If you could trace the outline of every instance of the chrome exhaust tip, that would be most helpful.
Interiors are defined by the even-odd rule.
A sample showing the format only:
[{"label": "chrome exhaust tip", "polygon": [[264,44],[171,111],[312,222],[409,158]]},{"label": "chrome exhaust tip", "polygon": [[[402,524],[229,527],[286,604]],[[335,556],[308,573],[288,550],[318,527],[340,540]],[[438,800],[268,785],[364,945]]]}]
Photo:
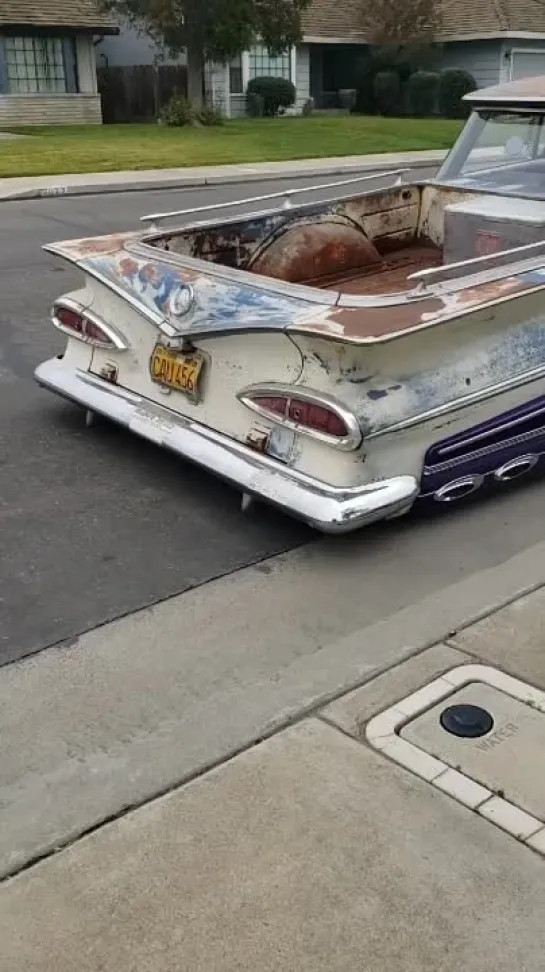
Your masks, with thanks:
[{"label": "chrome exhaust tip", "polygon": [[535,455],[524,455],[511,460],[500,467],[494,472],[494,479],[499,482],[510,482],[527,474],[532,471],[539,461],[539,457]]},{"label": "chrome exhaust tip", "polygon": [[472,476],[467,476],[451,482],[442,487],[433,494],[433,498],[438,502],[447,503],[455,502],[463,499],[475,492],[483,485],[484,479],[484,475],[476,475]]}]

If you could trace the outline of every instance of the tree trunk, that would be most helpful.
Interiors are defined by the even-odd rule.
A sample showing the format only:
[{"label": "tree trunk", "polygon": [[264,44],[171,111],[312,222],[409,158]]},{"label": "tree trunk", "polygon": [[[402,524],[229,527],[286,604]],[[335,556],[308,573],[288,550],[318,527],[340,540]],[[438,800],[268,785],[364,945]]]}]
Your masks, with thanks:
[{"label": "tree trunk", "polygon": [[194,46],[189,45],[187,51],[187,75],[188,99],[194,108],[198,110],[202,108],[204,103],[204,58],[201,50]]}]

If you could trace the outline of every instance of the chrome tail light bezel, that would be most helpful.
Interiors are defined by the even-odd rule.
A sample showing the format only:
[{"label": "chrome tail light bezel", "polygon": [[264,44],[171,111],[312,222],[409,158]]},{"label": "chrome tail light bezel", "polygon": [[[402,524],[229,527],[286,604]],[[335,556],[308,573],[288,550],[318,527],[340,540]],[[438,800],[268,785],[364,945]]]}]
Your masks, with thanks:
[{"label": "chrome tail light bezel", "polygon": [[[129,348],[129,344],[117,329],[113,327],[86,306],[73,298],[63,297],[55,301],[51,310],[51,320],[55,327],[66,336],[94,347],[109,350],[124,351]],[[58,318],[58,311],[63,309],[73,312],[96,327],[109,339],[104,341],[92,336],[77,332],[66,325]]]},{"label": "chrome tail light bezel", "polygon": [[[353,452],[360,447],[363,437],[361,428],[356,417],[346,406],[331,395],[313,389],[276,382],[249,385],[237,393],[238,400],[247,408],[273,424],[289,429],[345,452]],[[347,433],[344,437],[335,436],[299,423],[287,415],[291,400],[307,402],[331,411],[345,426]],[[262,407],[254,398],[286,398],[286,412],[285,416]]]}]

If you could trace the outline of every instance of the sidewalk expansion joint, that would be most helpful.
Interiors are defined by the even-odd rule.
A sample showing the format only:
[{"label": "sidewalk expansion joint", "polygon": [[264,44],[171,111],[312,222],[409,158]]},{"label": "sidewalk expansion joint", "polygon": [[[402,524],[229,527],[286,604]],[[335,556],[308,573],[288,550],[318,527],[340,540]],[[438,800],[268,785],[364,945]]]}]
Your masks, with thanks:
[{"label": "sidewalk expansion joint", "polygon": [[[117,812],[105,816],[97,822],[73,834],[57,844],[34,854],[22,864],[4,872],[0,879],[0,884],[12,879],[16,876],[67,849],[104,827],[196,781],[275,735],[310,718],[316,717],[326,724],[345,734],[337,724],[331,724],[321,711],[334,702],[381,677],[410,659],[416,658],[437,645],[448,645],[461,654],[466,654],[470,662],[475,662],[475,656],[450,640],[455,634],[450,630],[442,637],[435,636],[418,647],[410,647],[402,659],[396,659],[331,692],[325,693],[295,713],[272,722],[255,737],[189,773],[133,803],[124,805]],[[457,633],[486,618],[495,614],[516,601],[535,592],[545,586],[542,582],[532,585],[488,609],[473,616],[459,628]],[[532,841],[527,845],[545,854],[545,825],[541,821],[539,825],[544,833],[532,831]],[[10,664],[24,665],[28,657],[34,657],[48,647],[61,648],[76,644],[78,638],[71,638],[40,649],[31,655]],[[431,773],[430,780],[437,778],[448,768],[446,764],[436,767],[426,761],[427,771],[417,774],[425,778]],[[134,612],[128,612],[117,620],[152,609],[159,604],[181,595],[177,594],[150,604]],[[381,748],[385,756],[389,756],[385,748],[377,746],[366,736],[366,740],[360,740],[347,733],[348,737],[358,745],[367,742],[376,749]],[[367,725],[376,724],[375,720],[382,719],[380,715],[372,718]],[[262,562],[273,558],[264,558],[248,566],[253,567]],[[436,760],[421,751],[422,755],[435,764]],[[219,578],[213,578],[198,586],[203,587]],[[102,628],[114,622],[110,620],[97,627]],[[439,681],[446,679],[446,675],[440,677]]]}]

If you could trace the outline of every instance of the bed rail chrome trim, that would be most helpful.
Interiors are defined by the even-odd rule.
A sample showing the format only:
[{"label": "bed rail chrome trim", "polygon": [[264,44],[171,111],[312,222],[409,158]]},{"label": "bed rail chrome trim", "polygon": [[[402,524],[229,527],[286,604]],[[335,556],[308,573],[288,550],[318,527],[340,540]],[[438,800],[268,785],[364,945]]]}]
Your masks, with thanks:
[{"label": "bed rail chrome trim", "polygon": [[500,267],[505,263],[510,264],[516,264],[525,258],[530,259],[535,254],[537,258],[545,248],[545,239],[533,243],[515,247],[495,253],[485,255],[421,270],[409,275],[407,279],[417,283],[424,288],[430,281],[435,282],[446,280],[460,276],[468,276],[473,269],[478,273],[480,269]]},{"label": "bed rail chrome trim", "polygon": [[370,523],[405,513],[414,504],[419,491],[419,482],[413,475],[402,475],[381,481],[348,487],[332,486],[292,469],[196,422],[93,376],[67,368],[62,359],[54,358],[39,365],[35,372],[35,378],[40,385],[93,412],[105,416],[147,439],[173,451],[182,457],[208,470],[246,493],[266,501],[325,533],[336,534],[350,532]]},{"label": "bed rail chrome trim", "polygon": [[288,210],[292,208],[291,197],[295,195],[300,195],[358,184],[382,178],[397,176],[397,180],[394,184],[402,184],[401,176],[412,170],[408,167],[403,168],[382,170],[374,173],[364,172],[361,176],[353,177],[344,180],[309,186],[297,187],[266,194],[181,210],[166,212],[154,213],[141,217],[140,221],[144,223],[158,224],[166,220],[231,209],[242,209],[246,206],[276,199],[285,201],[281,208]]}]

